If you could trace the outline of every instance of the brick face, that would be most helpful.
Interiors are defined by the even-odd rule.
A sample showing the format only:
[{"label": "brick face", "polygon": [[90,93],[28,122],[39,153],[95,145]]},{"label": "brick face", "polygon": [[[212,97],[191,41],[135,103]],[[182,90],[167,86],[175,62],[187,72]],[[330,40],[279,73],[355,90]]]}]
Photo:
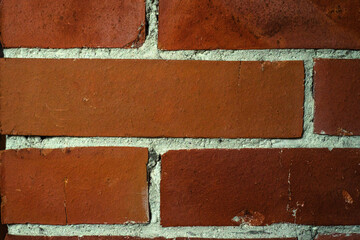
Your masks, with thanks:
[{"label": "brick face", "polygon": [[125,0],[121,1],[115,0],[58,0],[54,1],[42,0],[2,0],[0,7],[1,39],[4,48],[23,47],[60,48],[89,47],[117,47],[122,48],[137,47],[141,46],[145,39],[145,2],[142,0]]},{"label": "brick face", "polygon": [[293,149],[291,150],[286,150],[282,157],[291,160],[291,174],[290,179],[291,183],[290,188],[292,201],[290,207],[296,216],[294,220],[297,223],[311,225],[359,225],[360,221],[360,149],[334,149],[330,151],[327,149]]},{"label": "brick face", "polygon": [[100,148],[41,149],[6,150],[1,153],[1,157],[3,165],[2,184],[2,221],[7,224],[20,223],[58,224],[105,223],[111,224],[132,222],[143,223],[149,221],[147,174],[146,166],[148,159],[147,149],[137,148]]},{"label": "brick face", "polygon": [[[161,196],[161,226],[208,226],[239,225],[242,220],[249,221],[254,225],[261,225],[284,221],[289,223],[292,219],[291,214],[285,209],[288,201],[288,185],[287,180],[288,176],[289,162],[278,162],[279,150],[255,150],[247,149],[245,150],[191,150],[169,151],[162,156]],[[267,204],[263,204],[262,199],[266,199]]]},{"label": "brick face", "polygon": [[47,60],[4,59],[0,65],[2,102],[1,103],[1,126],[3,134],[19,135],[102,136],[174,137],[225,137],[230,138],[245,137],[293,138],[302,136],[304,87],[304,70],[302,62],[233,62],[134,60]]},{"label": "brick face", "polygon": [[167,50],[194,49],[258,49],[281,48],[321,48],[342,49],[346,48],[355,49],[360,49],[360,11],[360,2],[351,0],[332,0],[301,1],[291,0],[287,1],[279,0],[264,1],[260,0],[199,0],[195,1],[187,0],[159,0],[159,48]]},{"label": "brick face", "polygon": [[315,99],[315,111],[314,128],[316,133],[319,133],[331,135],[360,135],[360,60],[320,59],[316,59],[314,69]]},{"label": "brick face", "polygon": [[191,150],[169,151],[162,156],[161,203],[161,226],[226,226],[247,223],[251,225],[265,225],[284,222],[312,225],[358,225],[360,217],[359,193],[360,171],[360,150],[344,149],[335,149],[331,151],[327,149],[244,149],[240,150]]}]

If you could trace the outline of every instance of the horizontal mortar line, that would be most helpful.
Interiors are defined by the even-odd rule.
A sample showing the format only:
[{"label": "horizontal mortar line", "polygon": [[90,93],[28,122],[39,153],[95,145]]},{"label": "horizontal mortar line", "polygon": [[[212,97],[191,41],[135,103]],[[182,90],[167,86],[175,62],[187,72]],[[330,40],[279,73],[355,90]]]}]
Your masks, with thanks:
[{"label": "horizontal mortar line", "polygon": [[136,49],[104,48],[83,48],[61,49],[26,48],[11,48],[3,50],[5,58],[62,58],[66,59],[70,58],[93,59],[91,58],[108,59],[153,59],[176,60],[211,60],[232,61],[247,60],[251,61],[262,60],[302,60],[304,61],[313,58],[349,59],[360,59],[360,50],[344,50],[322,49],[273,49],[239,50],[189,50],[167,51],[159,50],[154,46],[145,46],[147,47]]},{"label": "horizontal mortar line", "polygon": [[41,236],[131,236],[148,238],[159,237],[173,238],[178,237],[213,238],[245,238],[249,239],[256,238],[271,238],[296,237],[298,232],[311,230],[320,234],[343,233],[347,234],[352,233],[360,233],[360,225],[346,226],[317,226],[301,225],[281,223],[267,226],[250,226],[246,225],[230,227],[201,227],[197,226],[189,227],[168,227],[164,228],[156,224],[141,225],[137,224],[131,225],[114,225],[92,224],[87,224],[60,226],[31,224],[21,224],[9,225],[8,230],[10,235]]},{"label": "horizontal mortar line", "polygon": [[254,148],[327,148],[331,149],[336,148],[360,148],[360,136],[350,137],[342,137],[318,135],[305,138],[295,139],[259,139],[241,138],[237,139],[203,138],[146,138],[124,137],[48,137],[50,138],[15,136],[7,136],[6,143],[6,149],[35,148],[55,148],[78,147],[83,147],[110,146],[114,147],[119,146],[140,147],[153,148],[157,153],[161,154],[169,150],[188,149],[231,149]]}]

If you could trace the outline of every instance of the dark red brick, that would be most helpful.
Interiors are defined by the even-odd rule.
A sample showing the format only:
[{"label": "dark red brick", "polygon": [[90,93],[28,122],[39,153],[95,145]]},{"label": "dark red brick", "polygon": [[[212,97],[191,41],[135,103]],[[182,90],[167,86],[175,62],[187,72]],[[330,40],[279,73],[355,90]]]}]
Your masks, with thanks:
[{"label": "dark red brick", "polygon": [[280,48],[320,48],[343,49],[360,49],[360,2],[351,0],[312,0],[308,1],[290,0],[271,0],[267,1],[259,0],[195,0],[159,0],[159,48],[167,50],[194,49],[257,49]]},{"label": "dark red brick", "polygon": [[2,46],[6,48],[21,47],[64,48],[87,47],[116,47],[123,48],[137,47],[141,46],[145,39],[145,4],[144,0],[124,0],[120,1],[116,0],[58,0],[54,1],[42,0],[1,0],[0,21]]},{"label": "dark red brick", "polygon": [[319,134],[336,135],[360,135],[360,60],[320,59],[316,59],[314,69],[315,101],[315,108],[314,131]]},{"label": "dark red brick", "polygon": [[[285,209],[288,202],[288,170],[291,164],[287,161],[281,161],[278,149],[244,149],[242,150],[193,150],[169,151],[162,156],[161,201],[161,226],[207,226],[238,225],[242,222],[248,222],[253,225],[264,225],[283,221],[288,222],[292,221],[291,213]],[[263,203],[266,198],[266,204]]]},{"label": "dark red brick", "polygon": [[22,223],[56,224],[105,223],[109,224],[134,222],[143,223],[149,221],[148,204],[147,170],[146,165],[148,160],[147,149],[139,148],[114,148],[97,147],[93,148],[41,149],[6,150],[0,154],[3,163],[2,186],[2,221],[7,224]]},{"label": "dark red brick", "polygon": [[314,239],[317,240],[359,240],[360,238],[360,234],[333,234],[331,235],[319,235]]},{"label": "dark red brick", "polygon": [[289,206],[295,216],[294,221],[295,223],[311,225],[360,225],[360,149],[334,149],[330,151],[326,149],[291,149],[283,151],[282,158],[289,160],[291,165],[290,172],[290,182],[289,186],[292,200]]},{"label": "dark red brick", "polygon": [[335,149],[331,151],[327,149],[257,149],[223,150],[191,150],[169,151],[162,156],[161,203],[161,226],[221,226],[238,225],[242,223],[253,225],[265,225],[284,222],[312,225],[359,225],[360,219],[360,149]]},{"label": "dark red brick", "polygon": [[240,137],[291,138],[301,137],[303,128],[304,70],[302,62],[295,61],[283,62],[236,62],[214,61],[173,61],[151,60],[88,60],[20,59],[7,59],[0,61],[1,105],[1,129],[3,134],[16,135],[75,136],[126,136],[149,137],[213,137],[236,138]]}]

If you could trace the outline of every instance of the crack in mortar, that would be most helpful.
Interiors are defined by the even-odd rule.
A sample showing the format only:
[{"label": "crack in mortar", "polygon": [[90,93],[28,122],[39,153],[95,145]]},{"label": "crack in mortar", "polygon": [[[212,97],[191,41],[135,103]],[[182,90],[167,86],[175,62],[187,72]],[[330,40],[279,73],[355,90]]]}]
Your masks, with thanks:
[{"label": "crack in mortar", "polygon": [[[147,167],[149,187],[150,224],[104,225],[88,224],[59,226],[31,224],[19,224],[9,225],[9,233],[13,235],[36,236],[72,236],[101,235],[149,237],[164,237],[168,238],[183,237],[214,238],[234,239],[239,238],[271,238],[296,237],[300,240],[307,240],[314,239],[317,234],[350,233],[360,233],[360,226],[308,226],[292,224],[275,224],[267,226],[205,227],[180,227],[162,228],[160,224],[160,193],[161,155],[169,150],[185,149],[226,148],[234,149],[251,148],[360,148],[360,136],[351,137],[347,136],[339,137],[335,136],[317,135],[313,133],[314,100],[312,95],[313,91],[313,74],[314,58],[360,59],[360,51],[356,50],[308,49],[281,49],[259,50],[203,50],[163,51],[157,49],[158,31],[158,0],[146,0],[146,13],[147,35],[144,43],[139,49],[99,48],[95,49],[85,48],[61,49],[19,48],[4,49],[4,58],[47,58],[58,59],[62,58],[107,59],[150,59],[228,61],[274,61],[297,60],[304,61],[305,73],[304,128],[303,137],[299,139],[249,139],[241,138],[237,139],[171,138],[113,138],[109,137],[103,138],[96,137],[92,138],[66,137],[7,136],[6,149],[37,148],[56,148],[102,146],[121,146],[144,147],[149,148],[149,161]],[[66,195],[64,205],[66,219]],[[66,180],[64,180],[64,195],[65,191]]]}]

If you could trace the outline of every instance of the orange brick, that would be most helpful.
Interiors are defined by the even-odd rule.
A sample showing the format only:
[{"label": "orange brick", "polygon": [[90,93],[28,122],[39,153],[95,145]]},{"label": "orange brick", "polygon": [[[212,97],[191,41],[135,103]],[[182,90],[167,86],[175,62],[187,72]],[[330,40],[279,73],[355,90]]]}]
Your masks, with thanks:
[{"label": "orange brick", "polygon": [[137,47],[141,46],[145,39],[145,2],[142,0],[124,0],[120,1],[116,0],[58,0],[54,1],[42,0],[2,0],[0,6],[0,22],[2,46],[6,48],[23,47],[62,48],[89,47],[114,47],[123,48]]},{"label": "orange brick", "polygon": [[153,60],[87,60],[19,59],[6,59],[0,61],[1,105],[1,129],[3,134],[16,135],[75,136],[119,136],[154,137],[188,137],[231,138],[246,137],[279,138],[294,138],[302,136],[303,127],[304,73],[303,63],[298,61],[280,62],[171,61]]},{"label": "orange brick", "polygon": [[148,160],[147,149],[139,148],[111,148],[100,147],[96,148],[40,149],[7,150],[0,153],[3,164],[2,185],[2,221],[7,224],[20,223],[57,224],[62,225],[88,223],[99,224],[103,223],[116,224],[132,222],[144,223],[149,221],[148,204],[147,170],[146,165]]}]

